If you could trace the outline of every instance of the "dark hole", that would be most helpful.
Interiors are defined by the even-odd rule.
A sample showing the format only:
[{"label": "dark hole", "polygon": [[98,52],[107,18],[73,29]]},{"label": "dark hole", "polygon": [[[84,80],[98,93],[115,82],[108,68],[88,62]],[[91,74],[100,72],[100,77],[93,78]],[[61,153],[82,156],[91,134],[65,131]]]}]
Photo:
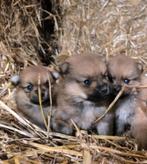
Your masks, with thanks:
[{"label": "dark hole", "polygon": [[42,7],[41,16],[41,27],[38,27],[40,32],[40,35],[42,39],[41,45],[38,46],[40,47],[35,47],[38,49],[38,53],[41,61],[42,61],[44,65],[48,65],[54,62],[54,57],[59,50],[59,45],[57,44],[57,40],[55,28],[55,24],[54,19],[49,13],[50,13],[55,16],[59,26],[61,25],[61,21],[59,19],[61,15],[61,8],[58,1],[56,1],[53,5],[53,1],[51,0],[41,0],[41,9]]}]

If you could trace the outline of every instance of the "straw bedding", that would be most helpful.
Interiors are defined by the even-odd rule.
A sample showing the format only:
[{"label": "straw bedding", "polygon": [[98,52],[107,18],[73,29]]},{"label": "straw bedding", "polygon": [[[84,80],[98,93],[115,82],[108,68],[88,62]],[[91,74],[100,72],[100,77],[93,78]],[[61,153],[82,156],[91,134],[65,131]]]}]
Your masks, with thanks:
[{"label": "straw bedding", "polygon": [[18,164],[35,163],[60,163],[64,164],[71,163],[82,163],[86,164],[95,163],[147,163],[147,156],[146,152],[138,151],[135,141],[126,137],[89,135],[85,132],[77,129],[77,133],[75,137],[51,132],[45,132],[40,129],[15,112],[16,106],[14,99],[15,88],[11,85],[10,80],[11,76],[18,73],[25,67],[31,64],[35,65],[40,64],[44,65],[57,64],[63,61],[69,56],[76,54],[81,54],[89,52],[95,54],[108,57],[122,53],[138,59],[143,64],[145,69],[147,65],[147,2],[142,0],[65,0],[55,0],[51,1],[43,0],[32,0],[28,1],[22,0],[15,0],[9,1],[1,0],[0,3],[0,163],[14,163]]}]

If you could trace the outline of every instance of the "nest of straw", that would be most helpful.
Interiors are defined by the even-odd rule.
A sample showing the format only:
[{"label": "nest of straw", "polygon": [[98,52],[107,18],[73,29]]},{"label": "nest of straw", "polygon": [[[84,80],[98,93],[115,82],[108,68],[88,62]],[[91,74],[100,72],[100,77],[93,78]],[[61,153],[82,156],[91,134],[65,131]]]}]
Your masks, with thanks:
[{"label": "nest of straw", "polygon": [[18,73],[25,67],[31,64],[37,65],[38,64],[47,65],[51,63],[59,63],[65,60],[68,56],[90,52],[91,53],[109,57],[123,52],[123,53],[139,60],[147,69],[147,2],[140,0],[90,0],[55,0],[51,1],[43,0],[32,0],[28,1],[22,0],[15,0],[9,1],[1,0],[0,3],[0,163],[77,163],[82,163],[86,164],[95,163],[147,163],[147,153],[142,151],[138,151],[135,141],[126,137],[89,135],[85,132],[77,129],[77,133],[75,137],[56,133],[43,131],[15,112],[16,106],[14,99],[15,88],[11,86],[10,81],[11,76]]}]

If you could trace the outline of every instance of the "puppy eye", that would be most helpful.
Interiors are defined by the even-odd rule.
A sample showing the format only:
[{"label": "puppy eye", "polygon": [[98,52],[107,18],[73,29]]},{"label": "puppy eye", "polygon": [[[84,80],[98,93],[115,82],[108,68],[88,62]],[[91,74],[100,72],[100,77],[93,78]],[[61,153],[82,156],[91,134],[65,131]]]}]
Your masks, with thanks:
[{"label": "puppy eye", "polygon": [[87,79],[85,80],[84,81],[84,85],[86,86],[90,86],[92,82],[91,80]]},{"label": "puppy eye", "polygon": [[125,84],[129,84],[130,80],[129,79],[125,79],[123,80]]},{"label": "puppy eye", "polygon": [[27,91],[29,91],[29,92],[33,90],[33,86],[30,82],[26,87]]}]

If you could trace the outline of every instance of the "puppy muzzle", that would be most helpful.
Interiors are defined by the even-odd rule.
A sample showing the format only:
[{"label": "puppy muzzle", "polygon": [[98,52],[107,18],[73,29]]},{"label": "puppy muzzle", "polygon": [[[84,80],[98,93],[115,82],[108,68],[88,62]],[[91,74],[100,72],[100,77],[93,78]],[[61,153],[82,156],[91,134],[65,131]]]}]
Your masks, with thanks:
[{"label": "puppy muzzle", "polygon": [[104,97],[110,94],[110,86],[107,84],[102,84],[104,85],[97,86],[96,91],[97,94],[103,97],[104,95]]},{"label": "puppy muzzle", "polygon": [[97,101],[95,102],[103,100],[110,97],[111,95],[111,88],[108,84],[104,84],[102,85],[98,85],[96,88],[96,89],[93,94],[89,95],[88,100],[93,101]]},{"label": "puppy muzzle", "polygon": [[[41,103],[44,104],[48,102],[49,103],[49,96],[47,92],[43,92],[41,93],[40,98],[39,97],[38,93],[37,95],[32,95],[31,100],[32,103],[36,104],[36,105],[39,105],[40,104],[40,100],[41,100]],[[40,99],[40,100],[39,99]]]},{"label": "puppy muzzle", "polygon": [[120,85],[114,85],[114,92],[116,92],[116,94],[121,90],[122,86]]},{"label": "puppy muzzle", "polygon": [[[112,90],[113,95],[117,96],[117,95],[120,91],[122,88],[122,86],[120,85],[114,85],[113,88],[113,92]],[[120,98],[121,98],[125,97],[131,94],[133,94],[132,90],[128,88],[126,88]]]}]

